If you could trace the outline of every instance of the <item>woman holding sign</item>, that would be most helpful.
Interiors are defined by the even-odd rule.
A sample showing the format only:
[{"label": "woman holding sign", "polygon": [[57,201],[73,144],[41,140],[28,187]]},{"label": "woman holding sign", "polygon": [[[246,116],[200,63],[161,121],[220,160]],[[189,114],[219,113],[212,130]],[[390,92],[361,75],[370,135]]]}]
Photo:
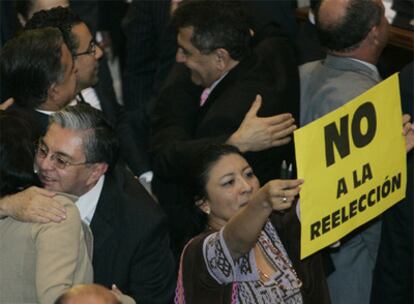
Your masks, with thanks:
[{"label": "woman holding sign", "polygon": [[[304,261],[299,261],[299,225],[294,208],[285,213],[275,213],[288,210],[292,205],[300,190],[301,180],[272,180],[261,188],[257,179],[248,163],[237,148],[225,145],[214,145],[206,148],[199,156],[193,168],[193,187],[198,207],[204,212],[205,228],[203,232],[188,243],[182,254],[175,303],[329,303],[326,284],[319,256],[313,256]],[[275,222],[277,216],[283,218]],[[287,225],[275,225],[276,222]]]}]

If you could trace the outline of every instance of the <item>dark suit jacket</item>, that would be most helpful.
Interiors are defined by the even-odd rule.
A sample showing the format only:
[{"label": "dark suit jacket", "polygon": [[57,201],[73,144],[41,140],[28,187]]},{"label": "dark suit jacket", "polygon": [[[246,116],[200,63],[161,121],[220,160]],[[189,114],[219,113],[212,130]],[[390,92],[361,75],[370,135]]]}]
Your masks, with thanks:
[{"label": "dark suit jacket", "polygon": [[95,282],[110,287],[114,282],[123,293],[131,296],[139,303],[170,303],[175,288],[175,277],[173,261],[169,246],[169,242],[165,217],[161,209],[140,184],[125,168],[117,167],[111,172],[106,174],[103,188],[90,226],[94,236],[94,246],[93,263]]},{"label": "dark suit jacket", "polygon": [[[188,213],[193,201],[190,193],[183,183],[188,173],[187,168],[189,159],[200,151],[208,143],[224,143],[231,134],[236,131],[255,98],[256,94],[261,94],[263,98],[263,103],[258,115],[267,116],[289,112],[298,120],[299,94],[298,73],[292,49],[286,38],[276,30],[268,32],[267,38],[255,42],[255,52],[250,54],[228,73],[224,79],[213,90],[202,108],[198,107],[201,88],[195,86],[188,80],[171,85],[163,91],[154,111],[153,116],[152,152],[154,177],[153,184],[153,190],[169,216],[174,238],[180,239],[184,233],[192,234]],[[271,179],[279,176],[281,163],[284,159],[292,163],[294,156],[293,143],[285,146],[254,153],[246,153],[246,157],[252,166],[262,184]]]},{"label": "dark suit jacket", "polygon": [[142,154],[148,157],[149,132],[150,118],[149,114],[151,105],[155,102],[152,101],[158,93],[163,82],[175,60],[176,45],[175,40],[175,32],[169,24],[170,10],[170,5],[171,1],[167,0],[159,1],[150,1],[134,0],[130,5],[127,13],[123,21],[123,28],[126,39],[125,64],[122,75],[123,93],[124,104],[127,111],[131,113],[132,121],[132,127],[137,136],[140,140],[140,145],[143,146]]},{"label": "dark suit jacket", "polygon": [[[176,48],[175,45],[175,32],[169,27],[170,7],[171,1],[148,1],[134,0],[130,5],[128,12],[124,19],[123,26],[126,37],[126,57],[125,68],[123,72],[123,86],[125,106],[129,110],[136,109],[140,109],[140,115],[145,115],[147,110],[148,103],[153,94],[158,91],[162,81],[167,75],[169,70],[174,62]],[[137,119],[144,119],[141,116]]]},{"label": "dark suit jacket", "polygon": [[47,130],[49,119],[49,115],[38,112],[32,109],[24,108],[18,105],[14,104],[5,111],[11,113],[18,116],[27,121],[31,128],[33,134],[37,136],[44,136]]},{"label": "dark suit jacket", "polygon": [[106,58],[102,58],[99,67],[99,81],[94,88],[101,104],[102,110],[107,120],[108,120],[115,126],[117,135],[120,142],[120,148],[122,157],[134,174],[138,176],[145,172],[150,170],[149,161],[142,138],[133,126],[133,120],[135,112],[131,111],[127,111],[118,103],[113,86],[113,82]]},{"label": "dark suit jacket", "polygon": [[277,23],[293,40],[297,33],[297,26],[295,14],[296,1],[292,0],[278,1],[280,0],[245,0],[241,2],[248,14],[249,22],[255,32],[259,31],[263,27],[271,23]]},{"label": "dark suit jacket", "polygon": [[299,23],[298,32],[296,37],[295,42],[297,48],[298,62],[299,65],[309,62],[322,59],[326,57],[326,53],[323,48],[320,41],[315,25],[308,20]]}]

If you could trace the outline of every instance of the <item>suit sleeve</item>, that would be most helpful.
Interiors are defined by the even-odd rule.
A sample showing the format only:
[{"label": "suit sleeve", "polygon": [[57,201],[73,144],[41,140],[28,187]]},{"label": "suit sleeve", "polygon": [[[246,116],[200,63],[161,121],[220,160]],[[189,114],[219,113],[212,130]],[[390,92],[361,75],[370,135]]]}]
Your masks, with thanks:
[{"label": "suit sleeve", "polygon": [[[63,293],[75,284],[81,282],[74,282],[75,273],[80,266],[78,262],[80,254],[86,254],[86,251],[81,251],[81,226],[79,211],[73,203],[65,199],[66,203],[65,204],[67,215],[66,219],[62,223],[34,224],[32,230],[32,235],[35,241],[37,254],[36,261],[36,287],[39,303],[53,303]],[[85,276],[85,283],[92,283],[92,269],[89,263],[90,274]]]},{"label": "suit sleeve", "polygon": [[[155,106],[152,122],[152,132],[150,149],[153,169],[156,174],[167,179],[180,177],[184,170],[189,158],[197,153],[201,148],[210,143],[224,143],[231,134],[224,134],[220,136],[193,140],[193,133],[196,127],[197,113],[199,107],[197,102],[201,93],[201,88],[194,85],[185,80],[181,82],[173,84],[164,89]],[[170,98],[174,95],[174,99]]]}]

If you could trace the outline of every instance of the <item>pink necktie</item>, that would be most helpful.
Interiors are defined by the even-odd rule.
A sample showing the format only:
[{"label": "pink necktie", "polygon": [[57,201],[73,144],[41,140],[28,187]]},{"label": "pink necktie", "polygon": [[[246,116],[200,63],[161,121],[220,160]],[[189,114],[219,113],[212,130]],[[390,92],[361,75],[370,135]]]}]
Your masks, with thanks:
[{"label": "pink necktie", "polygon": [[200,107],[203,106],[209,95],[210,91],[210,90],[211,89],[207,88],[205,89],[204,89],[200,97]]}]

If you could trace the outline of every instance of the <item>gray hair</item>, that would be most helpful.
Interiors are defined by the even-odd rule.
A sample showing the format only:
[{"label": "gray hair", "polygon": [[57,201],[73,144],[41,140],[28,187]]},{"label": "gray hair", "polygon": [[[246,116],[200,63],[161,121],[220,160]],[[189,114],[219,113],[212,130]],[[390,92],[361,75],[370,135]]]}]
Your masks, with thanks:
[{"label": "gray hair", "polygon": [[69,106],[62,110],[51,115],[49,122],[49,126],[54,122],[63,128],[82,132],[84,151],[87,163],[107,163],[111,168],[117,160],[119,144],[113,129],[104,117],[102,112],[87,104],[79,104],[75,106]]}]

